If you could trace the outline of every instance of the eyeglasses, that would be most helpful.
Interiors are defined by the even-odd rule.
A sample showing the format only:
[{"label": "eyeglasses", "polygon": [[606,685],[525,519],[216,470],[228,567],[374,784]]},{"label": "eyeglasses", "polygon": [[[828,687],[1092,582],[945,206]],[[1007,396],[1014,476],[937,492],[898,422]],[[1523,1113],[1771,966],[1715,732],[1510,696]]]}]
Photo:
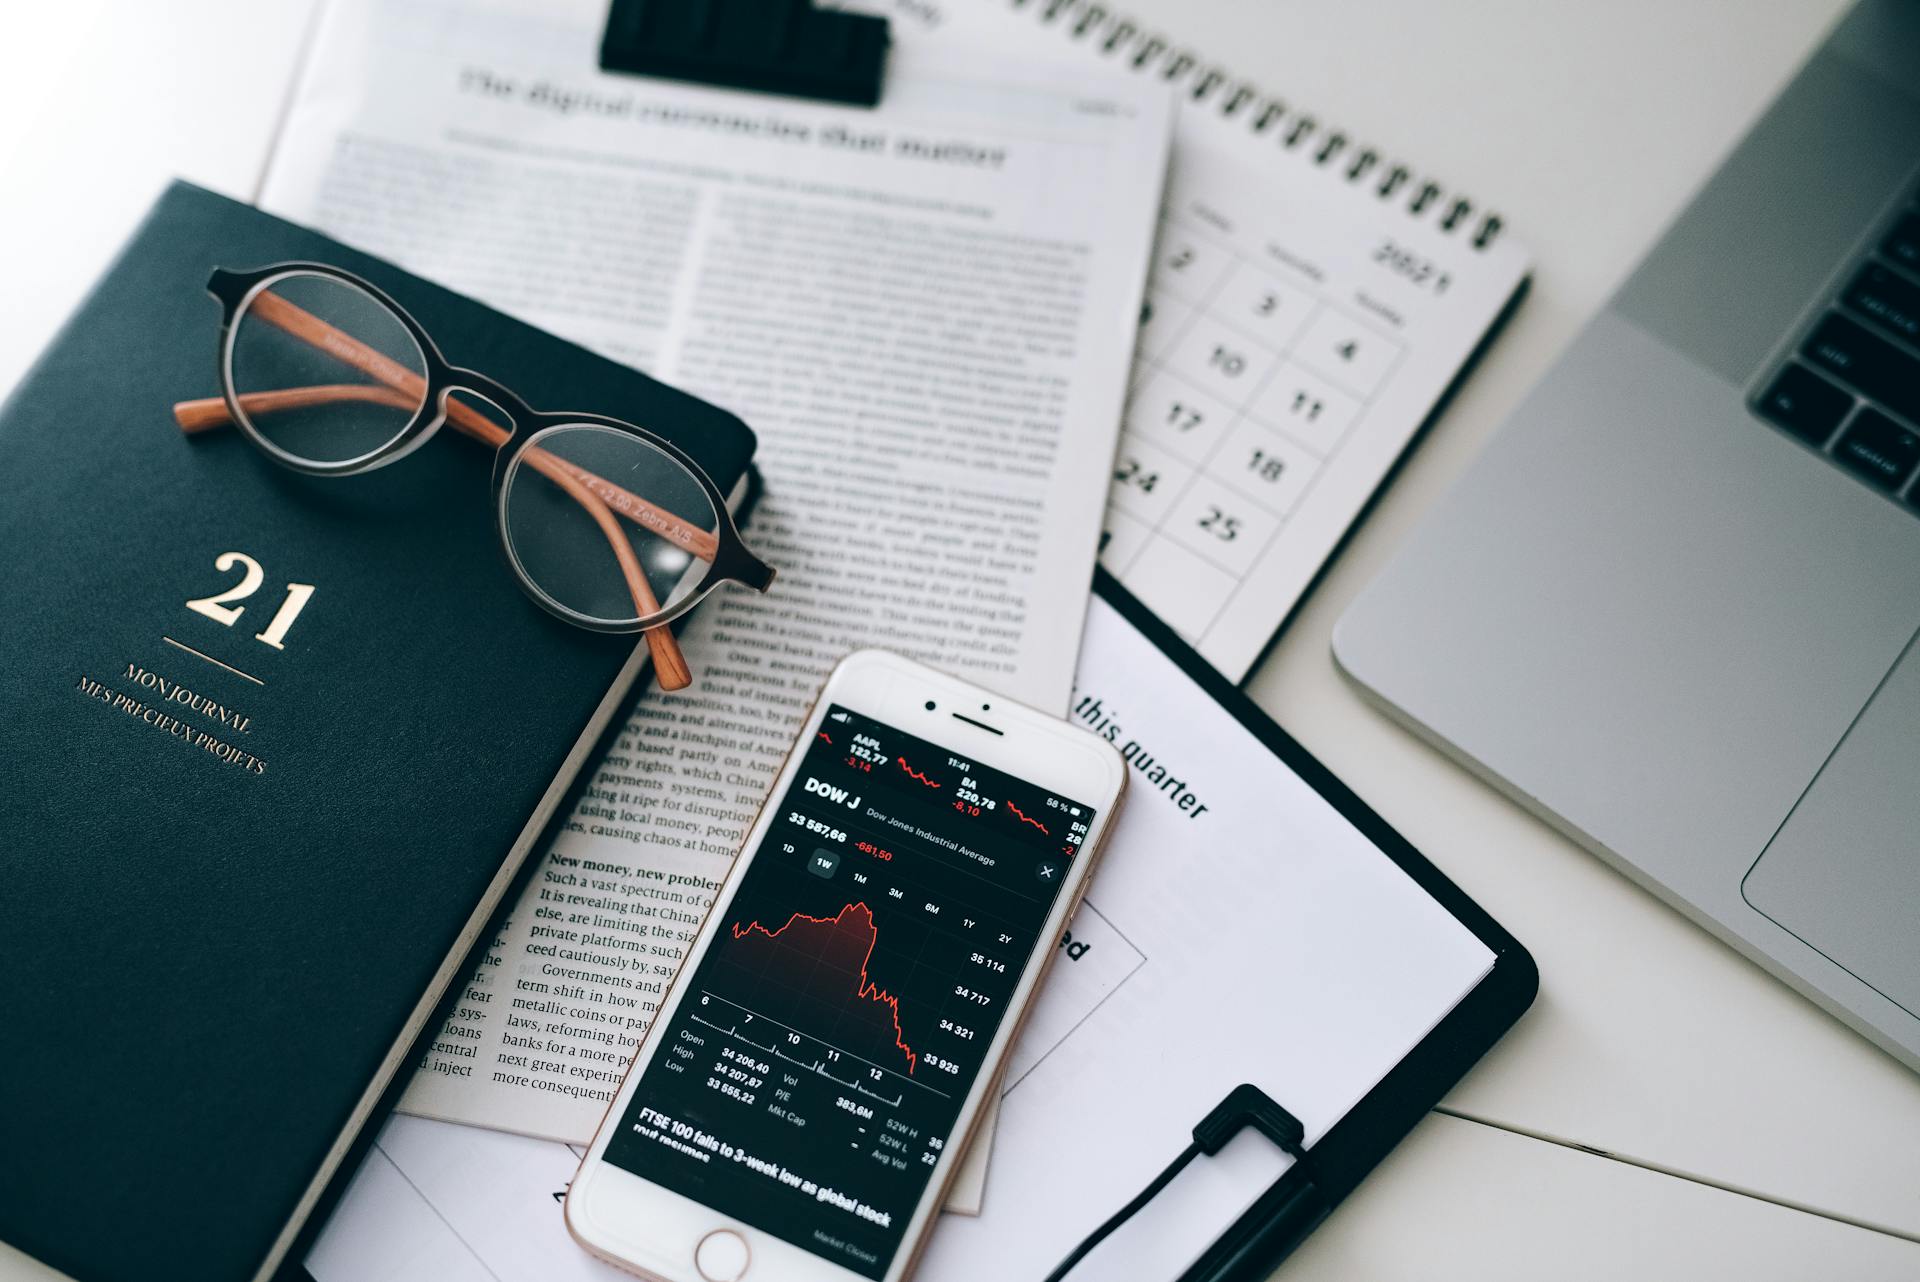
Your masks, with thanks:
[{"label": "eyeglasses", "polygon": [[[659,686],[671,690],[691,684],[691,671],[666,624],[686,613],[717,585],[730,580],[764,593],[776,572],[747,549],[712,478],[675,444],[640,426],[592,414],[539,412],[489,376],[451,365],[409,313],[372,284],[338,268],[316,263],[285,263],[245,272],[215,269],[207,288],[223,308],[219,368],[222,396],[176,404],[175,419],[188,434],[234,423],[270,460],[301,473],[330,477],[357,475],[399,460],[428,441],[444,423],[496,452],[492,489],[497,531],[507,564],[523,591],[545,610],[576,626],[602,632],[645,633]],[[502,426],[455,394],[489,404],[512,425]]]}]

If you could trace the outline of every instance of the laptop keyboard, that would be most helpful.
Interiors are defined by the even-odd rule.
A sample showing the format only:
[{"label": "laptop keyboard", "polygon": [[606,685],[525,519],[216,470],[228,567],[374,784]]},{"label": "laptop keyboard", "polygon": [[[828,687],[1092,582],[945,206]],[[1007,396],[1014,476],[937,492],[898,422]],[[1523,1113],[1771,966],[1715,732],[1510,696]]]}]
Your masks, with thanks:
[{"label": "laptop keyboard", "polygon": [[1773,423],[1868,484],[1920,510],[1920,270],[1920,207],[1909,209],[1848,276],[1844,288],[1755,402],[1755,409]]}]

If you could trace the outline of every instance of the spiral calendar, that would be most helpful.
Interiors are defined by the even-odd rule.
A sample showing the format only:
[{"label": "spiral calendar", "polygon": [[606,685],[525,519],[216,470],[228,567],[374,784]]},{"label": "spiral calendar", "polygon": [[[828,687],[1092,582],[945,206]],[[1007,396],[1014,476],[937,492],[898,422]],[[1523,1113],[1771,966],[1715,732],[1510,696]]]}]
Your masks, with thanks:
[{"label": "spiral calendar", "polygon": [[1233,75],[1230,70],[1088,0],[993,0],[993,21],[1032,22],[1038,36],[1174,86],[1182,105],[1102,540],[1101,562],[1230,679],[1243,681],[1422,429],[1433,420],[1524,289],[1530,258],[1494,213],[1402,160]]}]

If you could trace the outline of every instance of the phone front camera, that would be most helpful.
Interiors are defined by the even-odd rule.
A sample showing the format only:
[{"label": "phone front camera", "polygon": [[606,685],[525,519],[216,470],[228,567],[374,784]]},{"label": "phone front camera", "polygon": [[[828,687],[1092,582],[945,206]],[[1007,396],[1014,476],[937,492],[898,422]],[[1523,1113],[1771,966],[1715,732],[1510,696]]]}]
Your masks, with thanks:
[{"label": "phone front camera", "polygon": [[935,701],[930,700],[925,703],[926,710],[931,711],[935,710],[936,706]]}]

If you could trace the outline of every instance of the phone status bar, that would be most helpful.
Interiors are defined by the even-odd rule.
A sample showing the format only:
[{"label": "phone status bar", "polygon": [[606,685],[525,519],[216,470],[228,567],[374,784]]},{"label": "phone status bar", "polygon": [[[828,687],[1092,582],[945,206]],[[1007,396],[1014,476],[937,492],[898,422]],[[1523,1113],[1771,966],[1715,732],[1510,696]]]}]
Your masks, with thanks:
[{"label": "phone status bar", "polygon": [[909,802],[916,811],[925,808],[939,812],[940,827],[958,837],[970,834],[1011,841],[1069,859],[1079,852],[1094,819],[1094,809],[1075,799],[1056,795],[962,754],[843,707],[831,705],[811,748],[851,774],[856,782]]}]

